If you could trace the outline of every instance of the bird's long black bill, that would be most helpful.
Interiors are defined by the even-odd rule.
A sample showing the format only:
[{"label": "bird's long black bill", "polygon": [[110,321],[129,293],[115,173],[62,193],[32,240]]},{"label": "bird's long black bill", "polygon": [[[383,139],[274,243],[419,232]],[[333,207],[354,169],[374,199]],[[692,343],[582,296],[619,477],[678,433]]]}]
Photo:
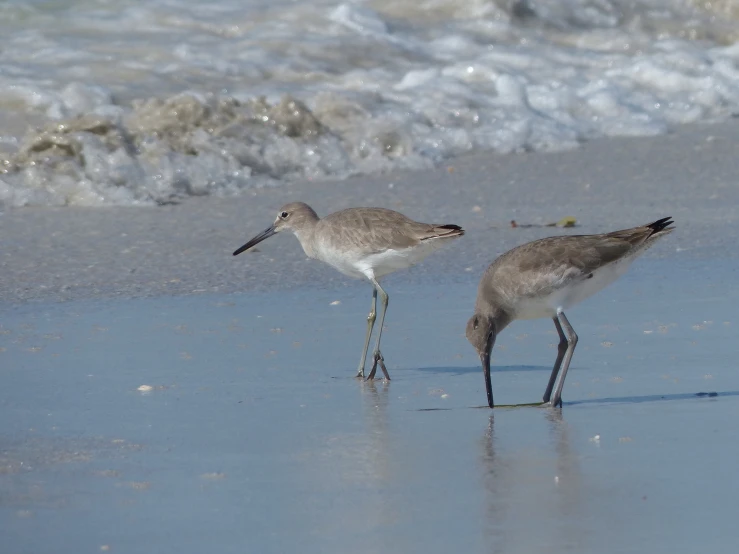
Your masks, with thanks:
[{"label": "bird's long black bill", "polygon": [[274,225],[272,225],[261,233],[256,236],[250,240],[245,244],[233,252],[233,256],[236,256],[275,234],[276,232]]},{"label": "bird's long black bill", "polygon": [[481,361],[484,375],[488,404],[491,409],[494,408],[494,404],[491,380],[491,370],[490,366],[492,350],[495,342],[495,333],[492,333],[488,339],[485,350],[481,356]]}]

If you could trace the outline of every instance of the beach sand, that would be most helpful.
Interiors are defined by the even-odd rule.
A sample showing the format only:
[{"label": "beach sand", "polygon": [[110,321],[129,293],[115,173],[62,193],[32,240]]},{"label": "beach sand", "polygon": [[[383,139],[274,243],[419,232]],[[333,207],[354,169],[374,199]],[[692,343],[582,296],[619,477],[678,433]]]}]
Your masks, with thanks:
[{"label": "beach sand", "polygon": [[[22,209],[0,214],[3,248],[0,254],[0,534],[6,552],[330,552],[527,553],[542,550],[590,553],[715,551],[733,547],[739,536],[734,520],[739,497],[734,462],[739,452],[734,421],[739,413],[739,373],[735,368],[739,201],[739,123],[687,127],[665,137],[595,140],[570,153],[470,156],[433,171],[356,178],[339,182],[302,182],[228,199],[203,199],[160,208]],[[527,240],[554,234],[602,232],[646,223],[667,215],[675,218],[677,230],[636,261],[626,277],[567,313],[580,338],[565,390],[563,411],[540,408],[487,409],[479,361],[463,335],[482,269],[500,253]],[[260,251],[233,258],[230,252],[271,223],[281,203],[305,200],[321,214],[356,205],[392,207],[422,221],[462,224],[468,235],[413,269],[386,278],[390,304],[382,345],[392,382],[361,383],[354,379],[372,288],[306,258],[293,236],[277,236],[258,246]],[[497,402],[508,404],[539,401],[556,353],[554,326],[547,320],[514,323],[500,336],[493,355],[493,382]],[[510,223],[547,224],[567,216],[577,218],[577,228],[511,227]]]},{"label": "beach sand", "polygon": [[[734,258],[739,252],[734,245],[739,223],[739,155],[739,121],[722,124],[685,127],[668,136],[594,140],[576,151],[498,156],[487,153],[460,159],[434,171],[400,173],[330,182],[304,182],[256,191],[237,198],[192,200],[179,205],[154,208],[31,208],[5,212],[0,218],[0,231],[4,239],[0,259],[0,301],[11,302],[33,299],[59,300],[119,296],[123,297],[281,289],[305,285],[330,289],[357,285],[332,269],[305,258],[295,238],[280,236],[258,246],[259,252],[232,258],[231,252],[272,223],[280,206],[290,201],[305,200],[321,215],[351,206],[381,206],[397,209],[420,221],[461,224],[468,232],[465,238],[412,270],[390,276],[387,282],[474,282],[495,256],[520,243],[557,233],[586,233],[603,232],[647,223],[664,216],[674,216],[681,231],[646,255],[674,259]],[[567,216],[577,217],[579,227],[567,230],[544,228],[510,228],[510,222],[547,224]]]}]

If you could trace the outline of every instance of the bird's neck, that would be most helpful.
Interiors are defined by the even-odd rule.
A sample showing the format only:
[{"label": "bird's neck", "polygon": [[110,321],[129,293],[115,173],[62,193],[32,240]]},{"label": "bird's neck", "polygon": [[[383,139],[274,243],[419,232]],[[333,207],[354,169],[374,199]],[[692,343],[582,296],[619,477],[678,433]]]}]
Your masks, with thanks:
[{"label": "bird's neck", "polygon": [[315,230],[318,219],[314,221],[305,222],[299,230],[295,230],[294,233],[301,245],[306,255],[310,258],[316,258],[317,254],[316,252],[314,236],[315,236]]},{"label": "bird's neck", "polygon": [[513,319],[512,315],[495,302],[487,298],[482,299],[478,298],[476,303],[475,312],[489,319],[496,334],[499,334]]}]

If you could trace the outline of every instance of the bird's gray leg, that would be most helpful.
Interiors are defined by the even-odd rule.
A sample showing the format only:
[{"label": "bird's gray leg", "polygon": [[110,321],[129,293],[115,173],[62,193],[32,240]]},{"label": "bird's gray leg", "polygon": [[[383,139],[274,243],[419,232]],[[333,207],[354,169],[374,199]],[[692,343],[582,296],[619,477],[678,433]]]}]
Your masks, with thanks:
[{"label": "bird's gray leg", "polygon": [[357,378],[364,378],[364,369],[370,340],[373,328],[376,318],[376,307],[377,291],[373,286],[372,302],[370,311],[367,317],[367,330],[360,363],[357,374]]},{"label": "bird's gray leg", "polygon": [[558,347],[558,352],[546,390],[543,397],[543,401],[546,403],[550,401],[551,395],[553,389],[560,370],[561,364],[568,346],[568,342],[557,317],[556,316],[552,318],[558,332],[560,340]]},{"label": "bird's gray leg", "polygon": [[388,305],[389,298],[387,294],[376,279],[370,278],[377,292],[379,293],[382,305],[382,312],[380,316],[378,333],[376,345],[373,355],[373,365],[367,379],[369,380],[374,379],[378,363],[387,381],[391,379],[390,378],[384,363],[384,359],[380,351],[380,345],[384,321]]},{"label": "bird's gray leg", "polygon": [[567,338],[568,345],[562,365],[561,374],[554,393],[551,404],[555,407],[562,404],[561,396],[567,372],[576,346],[578,341],[578,337],[565,315],[563,311],[559,311],[557,317],[563,328]]}]

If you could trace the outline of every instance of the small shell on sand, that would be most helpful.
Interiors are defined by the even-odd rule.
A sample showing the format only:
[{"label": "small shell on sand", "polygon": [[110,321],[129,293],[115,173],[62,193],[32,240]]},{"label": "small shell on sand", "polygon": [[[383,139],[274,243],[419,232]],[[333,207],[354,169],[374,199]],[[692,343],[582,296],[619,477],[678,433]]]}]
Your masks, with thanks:
[{"label": "small shell on sand", "polygon": [[221,472],[213,472],[209,473],[205,473],[201,475],[201,478],[206,479],[212,480],[221,479],[225,478],[225,473]]}]

